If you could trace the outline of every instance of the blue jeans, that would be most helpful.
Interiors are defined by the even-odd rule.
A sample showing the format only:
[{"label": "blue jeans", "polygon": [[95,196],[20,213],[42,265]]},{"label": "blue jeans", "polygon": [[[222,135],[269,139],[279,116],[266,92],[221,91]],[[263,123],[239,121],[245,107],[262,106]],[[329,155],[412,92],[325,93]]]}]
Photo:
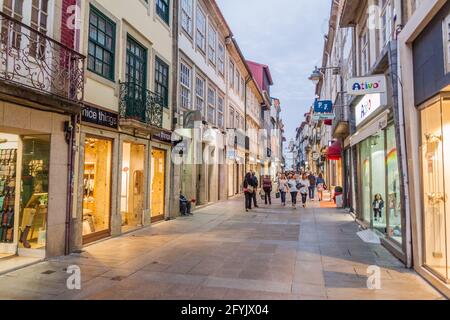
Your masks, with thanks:
[{"label": "blue jeans", "polygon": [[291,192],[291,194],[292,204],[295,205],[297,204],[297,200],[298,192]]},{"label": "blue jeans", "polygon": [[286,204],[286,192],[280,192],[281,198],[281,202],[282,204]]},{"label": "blue jeans", "polygon": [[315,188],[317,187],[313,186],[309,186],[309,198],[313,200],[315,197]]}]

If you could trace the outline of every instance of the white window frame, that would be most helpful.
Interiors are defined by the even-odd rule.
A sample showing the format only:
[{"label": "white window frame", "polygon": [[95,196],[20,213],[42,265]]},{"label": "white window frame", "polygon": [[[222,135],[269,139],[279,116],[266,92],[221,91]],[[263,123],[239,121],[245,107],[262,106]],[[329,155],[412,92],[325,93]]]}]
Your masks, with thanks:
[{"label": "white window frame", "polygon": [[444,62],[446,74],[450,73],[450,14],[444,19],[443,24],[443,34],[444,40],[443,38],[444,43],[443,47],[445,52],[444,53],[444,57],[445,61]]},{"label": "white window frame", "polygon": [[[220,93],[217,97],[217,113],[216,118],[218,127],[220,128],[224,128],[224,124],[225,124],[224,120],[225,104],[225,99],[223,95],[221,94]],[[220,102],[221,100],[221,104]]]},{"label": "white window frame", "polygon": [[193,12],[193,0],[181,0],[181,15],[180,13],[181,21],[181,26],[184,31],[189,35],[192,37],[193,27],[193,18],[192,20]]},{"label": "white window frame", "polygon": [[369,40],[369,33],[367,27],[365,27],[363,32],[361,33],[360,40],[360,48],[361,56],[360,54],[361,59],[360,63],[361,69],[361,76],[365,76],[369,71],[370,67],[370,60],[369,53],[370,55]]},{"label": "white window frame", "polygon": [[229,117],[228,122],[229,128],[235,128],[235,111],[234,107],[230,106],[229,109]]},{"label": "white window frame", "polygon": [[229,85],[232,90],[234,90],[235,86],[234,84],[235,82],[235,65],[234,63],[230,58],[229,63]]},{"label": "white window frame", "polygon": [[191,99],[192,85],[192,67],[190,66],[186,63],[181,61],[180,66],[180,106],[185,109],[192,109]]},{"label": "white window frame", "polygon": [[223,78],[225,74],[225,46],[220,40],[218,43],[218,50],[217,59],[218,63],[217,63],[219,75],[220,74]]},{"label": "white window frame", "polygon": [[[196,18],[196,46],[204,53],[206,53],[206,36],[207,20],[206,15],[199,5],[197,5]],[[204,18],[201,21],[200,18]]]},{"label": "white window frame", "polygon": [[[198,74],[196,77],[196,90],[195,88],[196,94],[196,104],[195,106],[196,110],[197,110],[201,111],[204,116],[205,112],[205,102],[206,84],[206,80],[200,76]],[[201,106],[198,105],[202,104],[201,105]]]},{"label": "white window frame", "polygon": [[213,25],[210,22],[208,25],[208,60],[214,65],[216,65],[216,61],[217,41],[217,32]]},{"label": "white window frame", "polygon": [[[216,111],[217,95],[216,91],[213,87],[209,86],[208,85],[207,101],[206,120],[211,124],[215,125],[216,123]],[[212,114],[213,119],[210,118],[210,110],[213,110],[213,116]]]}]

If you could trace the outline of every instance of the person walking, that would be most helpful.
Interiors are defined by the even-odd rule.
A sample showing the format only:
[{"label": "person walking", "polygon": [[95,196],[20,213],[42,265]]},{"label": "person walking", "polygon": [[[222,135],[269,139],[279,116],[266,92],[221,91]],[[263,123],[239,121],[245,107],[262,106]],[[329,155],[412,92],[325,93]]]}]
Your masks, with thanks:
[{"label": "person walking", "polygon": [[257,178],[255,172],[253,172],[251,173],[252,177],[252,185],[254,189],[254,191],[252,195],[253,203],[255,208],[259,208],[259,207],[257,203],[257,191],[259,183]]},{"label": "person walking", "polygon": [[270,176],[265,176],[263,179],[263,188],[265,201],[265,205],[270,205],[272,204],[271,200],[272,184],[272,180]]},{"label": "person walking", "polygon": [[322,173],[320,173],[317,178],[316,183],[317,191],[319,199],[319,202],[323,201],[323,192],[324,192],[326,188],[326,184]]},{"label": "person walking", "polygon": [[298,176],[296,175],[292,175],[292,173],[289,177],[288,181],[289,189],[291,196],[292,206],[295,210],[297,202],[297,197],[300,190],[299,189],[299,183]]},{"label": "person walking", "polygon": [[254,187],[252,185],[252,176],[250,172],[248,173],[247,173],[244,179],[243,185],[245,198],[245,204],[246,212],[247,212],[252,209],[252,200],[254,191]]},{"label": "person walking", "polygon": [[286,176],[285,174],[281,174],[278,184],[278,189],[280,193],[281,198],[281,202],[282,206],[286,206],[286,195],[289,190],[288,179],[287,181]]},{"label": "person walking", "polygon": [[309,193],[309,197],[311,201],[314,201],[315,199],[316,181],[317,181],[316,176],[313,172],[310,172],[309,177],[308,175],[309,185],[308,189]]},{"label": "person walking", "polygon": [[309,181],[308,176],[305,174],[304,173],[300,181],[299,180],[300,187],[301,185],[300,190],[299,189],[302,198],[302,202],[303,208],[306,208],[306,205],[308,196],[308,192],[310,189],[310,184],[309,186],[310,180]]}]

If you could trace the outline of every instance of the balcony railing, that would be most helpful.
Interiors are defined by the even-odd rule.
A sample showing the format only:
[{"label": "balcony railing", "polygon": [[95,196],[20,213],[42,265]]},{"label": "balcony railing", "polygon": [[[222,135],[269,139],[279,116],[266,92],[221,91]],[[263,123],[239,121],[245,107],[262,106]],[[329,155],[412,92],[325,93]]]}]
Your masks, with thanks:
[{"label": "balcony railing", "polygon": [[128,82],[124,83],[120,82],[120,95],[119,106],[120,118],[128,120],[135,120],[147,126],[151,126],[161,128],[163,123],[163,100],[162,96],[152,92],[137,84]]},{"label": "balcony railing", "polygon": [[1,12],[0,13],[0,80],[20,85],[47,94],[55,95],[72,103],[82,103],[84,96],[84,65],[85,57],[73,50],[60,43]]}]

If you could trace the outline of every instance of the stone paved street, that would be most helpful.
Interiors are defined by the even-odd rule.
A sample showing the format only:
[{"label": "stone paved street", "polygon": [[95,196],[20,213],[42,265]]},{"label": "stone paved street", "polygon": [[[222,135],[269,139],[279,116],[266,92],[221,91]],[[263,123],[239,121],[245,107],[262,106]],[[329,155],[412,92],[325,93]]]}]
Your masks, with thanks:
[{"label": "stone paved street", "polygon": [[[344,212],[329,208],[315,208],[303,209],[281,208],[278,204],[270,208],[263,207],[248,213],[243,211],[243,200],[239,198],[207,207],[196,212],[194,216],[161,223],[126,236],[101,242],[88,247],[80,254],[44,262],[5,275],[0,278],[0,299],[7,299],[343,299],[442,299],[442,296],[411,270],[404,269],[399,261],[381,246],[364,244],[357,236],[358,227],[349,215]],[[366,289],[366,273],[368,265],[377,265],[382,268],[382,289],[377,291]],[[70,291],[65,287],[68,274],[64,271],[71,265],[80,265],[82,276],[81,290]]]}]

